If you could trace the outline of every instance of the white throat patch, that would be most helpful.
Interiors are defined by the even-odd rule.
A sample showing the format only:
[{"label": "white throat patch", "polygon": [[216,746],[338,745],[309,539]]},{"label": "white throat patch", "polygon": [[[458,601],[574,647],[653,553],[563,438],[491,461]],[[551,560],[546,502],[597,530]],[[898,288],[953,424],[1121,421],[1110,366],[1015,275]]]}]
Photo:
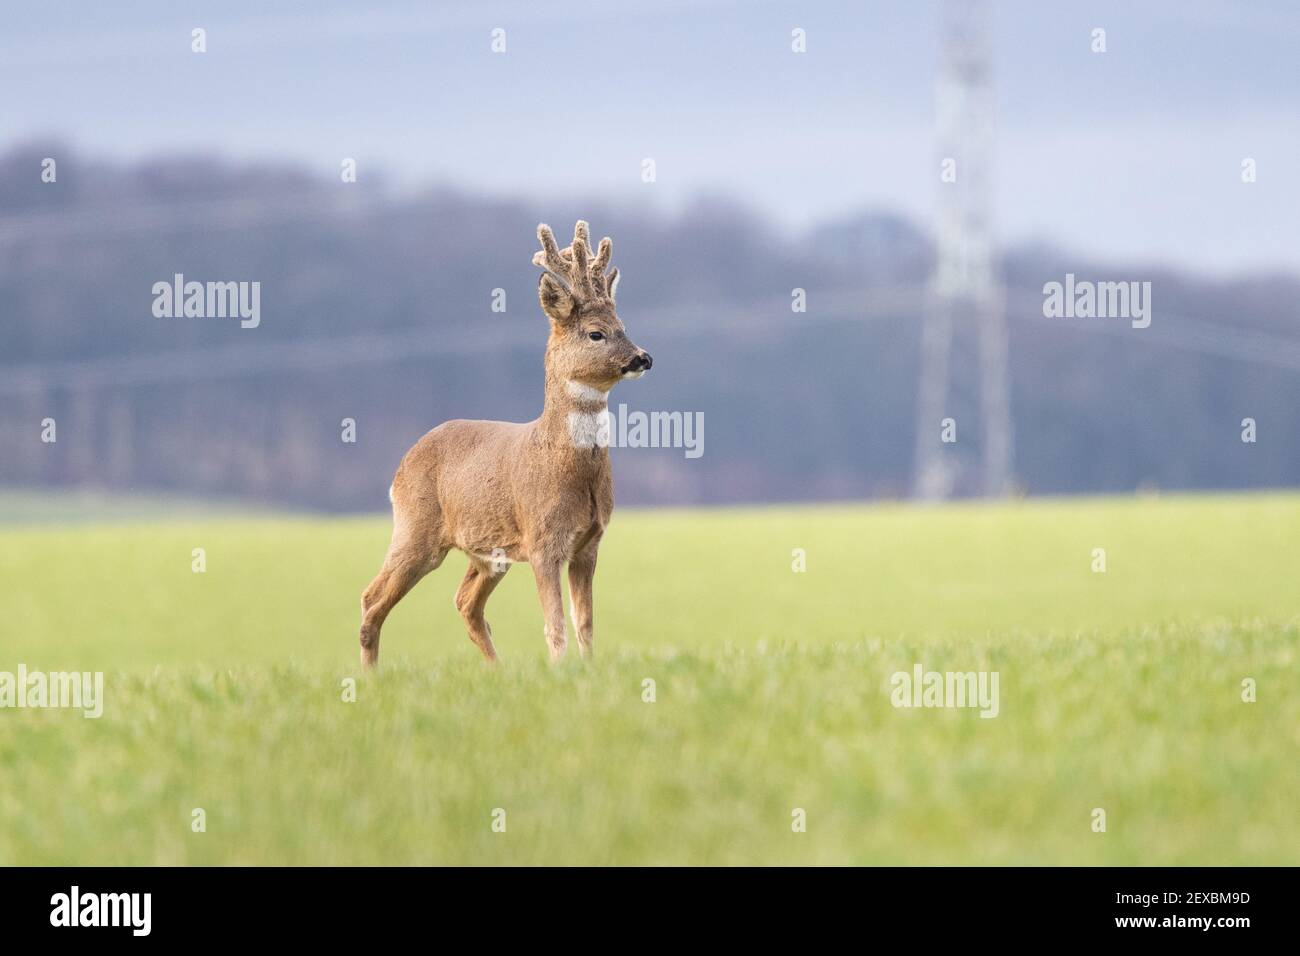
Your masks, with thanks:
[{"label": "white throat patch", "polygon": [[573,398],[581,402],[603,405],[607,403],[607,392],[574,380],[568,380],[565,384],[568,394]]}]

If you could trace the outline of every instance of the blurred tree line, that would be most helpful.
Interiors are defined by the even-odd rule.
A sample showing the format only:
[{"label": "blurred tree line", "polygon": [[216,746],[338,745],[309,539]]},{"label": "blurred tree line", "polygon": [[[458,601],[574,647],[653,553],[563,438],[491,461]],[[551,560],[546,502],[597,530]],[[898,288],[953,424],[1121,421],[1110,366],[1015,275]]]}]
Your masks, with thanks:
[{"label": "blurred tree line", "polygon": [[[674,217],[599,201],[526,202],[438,190],[404,196],[376,177],[348,185],[292,168],[185,156],[119,165],[46,143],[0,154],[0,483],[229,496],[339,510],[387,508],[386,490],[400,456],[424,431],[449,418],[531,419],[540,411],[546,321],[536,305],[535,226],[542,219],[565,235],[579,216],[614,239],[622,319],[656,359],[652,374],[614,390],[611,407],[705,413],[704,456],[688,460],[681,449],[625,449],[614,453],[620,502],[645,504],[848,499],[903,496],[910,487],[914,443],[919,314],[932,254],[924,231],[900,216],[863,212],[790,236],[736,202],[704,197]],[[1016,474],[1028,493],[1272,487],[1300,484],[1300,333],[1295,316],[1300,280],[1281,274],[1214,280],[1147,263],[1089,263],[1050,247],[1026,247],[1006,252]],[[1054,320],[1042,317],[1042,285],[1070,273],[1100,279],[1153,282],[1153,328],[1133,331],[1124,319]],[[152,286],[179,273],[194,281],[260,281],[262,322],[255,330],[221,318],[154,318]],[[57,442],[41,443],[41,420],[58,422]],[[1241,442],[1241,420],[1257,421],[1258,442]],[[44,157],[57,159],[57,181],[40,181]],[[356,442],[343,441],[344,419],[356,421]],[[792,311],[795,289],[805,290],[807,311]]]}]

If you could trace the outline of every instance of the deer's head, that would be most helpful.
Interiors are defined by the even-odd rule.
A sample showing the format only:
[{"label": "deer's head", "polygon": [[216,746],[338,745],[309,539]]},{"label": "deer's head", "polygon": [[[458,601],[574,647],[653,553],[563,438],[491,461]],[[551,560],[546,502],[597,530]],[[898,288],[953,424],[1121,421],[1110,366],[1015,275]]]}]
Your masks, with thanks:
[{"label": "deer's head", "polygon": [[652,366],[652,357],[630,340],[616,313],[615,296],[619,276],[616,268],[606,273],[612,254],[612,241],[604,237],[594,253],[590,247],[588,223],[577,222],[572,245],[560,251],[550,228],[543,223],[537,227],[542,249],[533,256],[533,263],[543,268],[538,290],[540,304],[552,324],[546,357],[548,372],[557,379],[606,392],[622,379],[639,377]]}]

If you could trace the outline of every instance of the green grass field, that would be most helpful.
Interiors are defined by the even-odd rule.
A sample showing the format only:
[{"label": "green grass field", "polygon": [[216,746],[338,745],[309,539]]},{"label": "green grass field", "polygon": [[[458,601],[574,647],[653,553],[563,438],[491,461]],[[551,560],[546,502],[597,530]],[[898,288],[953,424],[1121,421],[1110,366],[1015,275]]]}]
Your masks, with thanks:
[{"label": "green grass field", "polygon": [[[891,506],[615,513],[597,572],[597,660],[548,666],[531,571],[515,567],[488,606],[502,665],[483,665],[451,604],[465,561],[455,554],[395,610],[383,634],[381,671],[363,678],[357,664],[358,599],[387,545],[388,520],[122,514],[103,521],[0,526],[0,669],[105,670],[103,718],[56,710],[0,709],[0,864],[674,864],[781,863],[1300,864],[1300,658],[1300,495],[1042,501],[926,508]],[[919,663],[927,669],[1000,673],[1000,715],[982,720],[975,710],[893,708],[889,675]],[[206,550],[206,573],[191,571],[192,548]],[[1093,548],[1106,549],[1106,573],[1092,573]],[[1106,810],[1106,833],[1092,832],[1093,808]],[[791,571],[794,548],[806,550],[807,572]],[[205,810],[206,832],[191,831],[192,809]],[[1257,702],[1242,702],[1244,678],[1256,681]],[[344,679],[357,678],[356,702],[343,701]],[[806,832],[792,832],[793,809],[806,811]],[[492,830],[495,809],[505,810],[505,833]],[[644,680],[655,681],[655,702],[643,702]]]}]

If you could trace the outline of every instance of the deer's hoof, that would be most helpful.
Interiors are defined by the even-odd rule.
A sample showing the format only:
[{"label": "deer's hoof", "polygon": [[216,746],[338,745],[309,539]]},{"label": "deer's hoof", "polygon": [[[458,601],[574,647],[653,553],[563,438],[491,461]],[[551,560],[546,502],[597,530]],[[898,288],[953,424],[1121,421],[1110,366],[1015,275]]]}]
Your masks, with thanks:
[{"label": "deer's hoof", "polygon": [[360,653],[360,658],[362,666],[367,670],[373,669],[378,664],[378,648],[362,646]]}]

